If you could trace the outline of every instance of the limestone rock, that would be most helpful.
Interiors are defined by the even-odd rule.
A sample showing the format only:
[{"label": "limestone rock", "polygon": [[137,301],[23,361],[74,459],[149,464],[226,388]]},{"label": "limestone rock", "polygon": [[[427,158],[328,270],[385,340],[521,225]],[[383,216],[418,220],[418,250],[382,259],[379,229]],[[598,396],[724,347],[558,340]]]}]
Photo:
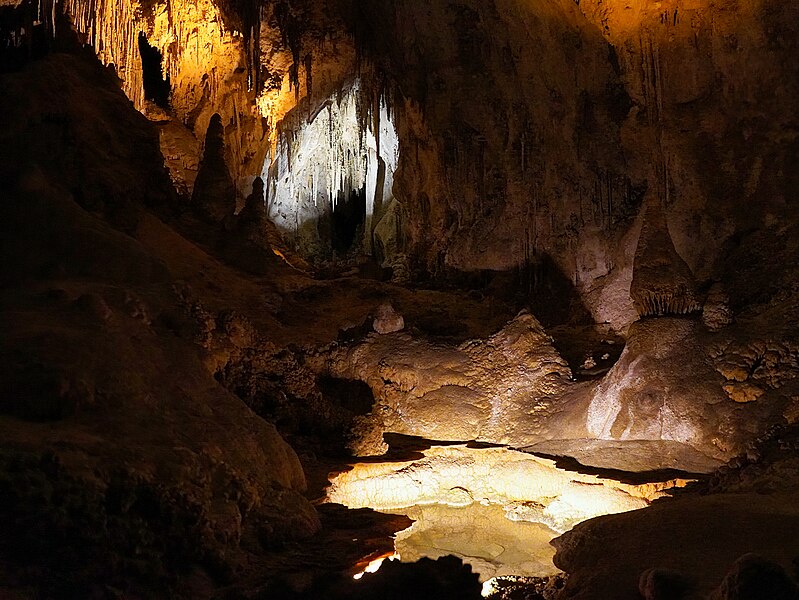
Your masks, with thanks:
[{"label": "limestone rock", "polygon": [[263,179],[256,177],[252,184],[252,191],[247,197],[244,206],[235,219],[235,226],[224,241],[222,252],[229,262],[250,273],[263,274],[273,271],[278,261],[277,255],[272,246],[272,226],[266,214]]},{"label": "limestone rock", "polygon": [[660,568],[652,568],[642,572],[639,582],[639,592],[645,600],[681,600],[687,597],[687,591],[691,586],[684,575],[678,572],[672,570]]},{"label": "limestone rock", "polygon": [[385,211],[382,217],[375,226],[374,231],[374,251],[376,259],[384,266],[389,266],[396,262],[397,256],[403,253],[402,224],[402,207],[396,199],[392,199]]},{"label": "limestone rock", "polygon": [[[118,87],[118,81],[94,61],[66,53],[52,53],[46,59],[32,62],[18,73],[1,73],[0,110],[4,116],[4,126],[0,132],[0,176],[4,181],[4,191],[10,192],[20,177],[28,177],[27,185],[34,185],[30,174],[39,173],[37,186],[52,189],[51,195],[71,196],[75,203],[88,212],[81,216],[86,224],[98,215],[108,219],[114,229],[101,234],[113,235],[119,231],[129,235],[135,231],[142,215],[142,206],[164,207],[175,201],[175,196],[159,155],[157,134],[143,115],[130,109],[130,102]],[[52,260],[62,260],[68,273],[92,263],[99,266],[102,256],[87,261],[91,246],[80,248],[59,239],[56,215],[49,221],[30,214],[29,219],[45,230],[53,229]],[[17,206],[9,202],[4,203],[7,211],[36,211],[41,202],[35,199],[34,206]],[[101,235],[100,228],[91,228],[96,235]],[[121,239],[117,242],[130,244],[130,239]],[[124,253],[115,253],[118,260]],[[3,271],[11,269],[12,261]]]},{"label": "limestone rock", "polygon": [[791,384],[799,375],[799,345],[789,340],[762,338],[757,337],[749,340],[729,341],[711,349],[715,369],[726,379],[725,390],[732,399],[741,402],[746,402],[757,399],[767,390],[777,390]]},{"label": "limestone rock", "polygon": [[203,156],[194,185],[192,197],[192,207],[195,213],[202,218],[212,223],[222,223],[233,217],[236,207],[236,189],[228,171],[224,155],[224,128],[220,114],[215,114],[211,117],[206,134]]},{"label": "limestone rock", "polygon": [[112,317],[113,313],[103,297],[97,294],[83,294],[75,301],[75,305],[81,310],[91,315],[99,321],[107,321]]},{"label": "limestone rock", "polygon": [[251,194],[247,196],[244,207],[238,215],[239,222],[244,228],[248,225],[261,226],[267,218],[265,203],[264,184],[262,177],[256,177],[253,181]]},{"label": "limestone rock", "polygon": [[[15,73],[0,73],[0,107],[13,119],[0,132],[0,178],[8,182],[0,209],[4,255],[14,266],[3,272],[3,308],[0,318],[0,377],[5,385],[0,396],[0,519],[3,523],[3,562],[50,597],[91,597],[106,585],[122,585],[145,598],[169,595],[177,577],[200,564],[222,575],[233,571],[248,551],[312,535],[321,525],[313,508],[302,494],[307,482],[297,455],[273,428],[215,380],[204,363],[220,331],[235,344],[247,340],[247,327],[241,319],[220,319],[199,300],[190,301],[158,255],[170,255],[189,244],[147,211],[169,188],[153,131],[122,94],[116,82],[85,56],[55,53]],[[141,217],[122,234],[117,209],[131,201]],[[52,160],[42,161],[42,148],[52,148]],[[42,294],[41,287],[65,292]]]},{"label": "limestone rock", "polygon": [[698,301],[694,278],[686,263],[679,255],[674,247],[660,200],[650,196],[647,202],[644,214],[644,219],[636,251],[630,293],[640,316],[680,315],[698,311],[702,308]]},{"label": "limestone rock", "polygon": [[725,384],[723,388],[732,401],[739,403],[744,403],[753,402],[763,395],[764,390],[748,382],[734,382]]},{"label": "limestone rock", "polygon": [[170,120],[169,122],[159,124],[159,137],[161,150],[173,184],[177,192],[184,198],[191,198],[201,158],[201,144],[192,131],[181,122]]},{"label": "limestone rock", "polygon": [[386,431],[416,435],[431,439],[460,441],[474,439],[503,443],[525,440],[549,409],[547,398],[562,390],[571,377],[569,368],[553,347],[551,339],[532,315],[524,311],[489,339],[468,341],[455,348],[416,338],[404,332],[389,336],[371,336],[353,347],[333,348],[322,366],[332,376],[364,381],[372,388],[376,400],[373,414],[359,422],[359,438],[371,442],[364,446],[353,440],[353,450],[362,455],[380,454],[382,448],[373,444]]},{"label": "limestone rock", "polygon": [[667,440],[688,445],[712,458],[722,459],[731,457],[743,442],[734,435],[726,434],[728,421],[737,417],[723,401],[724,394],[713,364],[705,354],[697,336],[697,324],[691,320],[672,318],[642,320],[631,326],[627,344],[619,360],[593,392],[587,412],[588,431],[599,439],[632,440]]},{"label": "limestone rock", "polygon": [[702,321],[709,330],[714,332],[719,331],[732,323],[734,319],[729,297],[720,284],[716,283],[709,289],[702,311]]},{"label": "limestone rock", "polygon": [[563,596],[575,600],[598,600],[608,598],[635,598],[639,592],[640,575],[654,564],[666,564],[695,584],[690,600],[705,598],[716,588],[738,556],[748,550],[768,556],[782,564],[789,564],[793,558],[799,523],[795,491],[789,495],[775,496],[755,493],[750,491],[736,494],[683,495],[669,502],[655,502],[645,510],[611,515],[581,523],[552,542],[556,549],[554,564],[569,574]]},{"label": "limestone rock", "polygon": [[711,596],[711,600],[797,600],[799,596],[799,590],[781,565],[756,554],[751,553],[742,556],[735,562],[716,592]]},{"label": "limestone rock", "polygon": [[390,303],[383,303],[376,308],[373,324],[374,331],[380,334],[386,334],[393,333],[403,330],[405,325],[403,316],[396,311]]},{"label": "limestone rock", "polygon": [[506,448],[470,448],[463,445],[433,446],[412,462],[358,463],[351,470],[336,476],[327,491],[328,500],[356,508],[369,506],[378,509],[393,509],[435,503],[461,507],[475,502],[502,506],[506,514],[515,514],[515,519],[542,523],[558,531],[565,531],[578,522],[598,515],[633,510],[646,506],[648,502],[663,495],[663,490],[674,486],[677,482],[664,482],[658,485],[630,485],[594,476],[570,472],[557,468],[553,461]]},{"label": "limestone rock", "polygon": [[692,473],[710,473],[722,466],[723,460],[712,457],[690,445],[670,440],[611,440],[584,438],[562,439],[558,436],[523,447],[526,451],[553,456],[570,457],[583,465],[606,469],[615,469],[630,472],[643,472],[666,469],[677,469]]},{"label": "limestone rock", "polygon": [[[397,239],[386,238],[385,225],[377,230],[378,220],[397,215],[390,207],[394,176],[398,158],[398,140],[393,117],[379,91],[371,89],[369,74],[364,73],[349,84],[341,83],[334,99],[322,100],[320,108],[309,116],[305,111],[295,110],[286,119],[293,124],[291,134],[282,138],[270,167],[270,193],[269,216],[305,258],[317,260],[343,257],[351,250],[361,247],[382,263],[397,252]],[[341,45],[340,58],[334,65],[346,68],[353,57],[349,43]],[[373,113],[368,119],[360,112],[361,104],[369,106]],[[393,238],[401,238],[401,231],[394,229]]]},{"label": "limestone rock", "polygon": [[799,422],[799,396],[792,396],[790,403],[786,407],[783,414],[788,424],[794,424]]}]

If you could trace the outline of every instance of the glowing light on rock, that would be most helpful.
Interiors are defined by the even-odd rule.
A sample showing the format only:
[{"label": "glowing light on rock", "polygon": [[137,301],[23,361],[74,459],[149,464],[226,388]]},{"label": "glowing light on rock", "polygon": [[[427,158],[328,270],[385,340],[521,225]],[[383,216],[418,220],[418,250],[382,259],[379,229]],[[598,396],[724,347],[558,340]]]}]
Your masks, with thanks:
[{"label": "glowing light on rock", "polygon": [[358,580],[362,578],[365,573],[374,573],[378,571],[386,559],[387,560],[399,560],[399,556],[396,552],[391,554],[381,556],[375,559],[371,560],[363,570],[353,575],[353,579]]},{"label": "glowing light on rock", "polygon": [[380,216],[393,198],[392,190],[399,149],[398,138],[386,104],[381,101],[376,115],[370,113],[370,104],[361,93],[360,83],[356,81],[338,97],[330,98],[309,120],[292,114],[283,123],[285,134],[278,140],[274,158],[264,166],[265,176],[269,186],[268,213],[277,226],[309,254],[323,251],[316,224],[331,214],[339,202],[347,200],[353,192],[363,190],[366,200],[363,246],[367,253],[371,251],[371,233],[376,223],[372,219]]},{"label": "glowing light on rock", "polygon": [[140,31],[145,34],[150,45],[157,49],[163,56],[163,76],[169,76],[175,90],[173,97],[173,107],[178,115],[183,117],[196,107],[205,97],[209,102],[208,114],[198,125],[198,131],[204,131],[211,114],[218,112],[221,101],[217,96],[223,82],[231,78],[239,63],[242,50],[241,36],[225,29],[218,9],[212,0],[178,0],[151,5],[149,14],[134,0],[65,0],[65,12],[70,16],[74,27],[94,49],[103,64],[114,66],[123,83],[123,89],[139,111],[145,108],[141,57],[138,46],[138,38]]},{"label": "glowing light on rock", "polygon": [[458,445],[425,450],[423,458],[408,462],[358,463],[351,470],[333,477],[326,498],[353,508],[368,507],[382,511],[406,514],[415,521],[411,527],[397,534],[394,547],[404,560],[413,561],[425,556],[432,558],[452,554],[460,557],[485,579],[507,575],[548,576],[558,572],[551,561],[554,551],[548,543],[553,537],[592,517],[644,508],[653,500],[664,495],[666,489],[685,485],[685,480],[632,485],[605,478],[565,471],[556,467],[553,461],[505,448],[474,448]]},{"label": "glowing light on rock", "polygon": [[495,584],[496,582],[496,578],[492,578],[483,582],[481,593],[482,597],[488,597],[497,592],[498,590]]}]

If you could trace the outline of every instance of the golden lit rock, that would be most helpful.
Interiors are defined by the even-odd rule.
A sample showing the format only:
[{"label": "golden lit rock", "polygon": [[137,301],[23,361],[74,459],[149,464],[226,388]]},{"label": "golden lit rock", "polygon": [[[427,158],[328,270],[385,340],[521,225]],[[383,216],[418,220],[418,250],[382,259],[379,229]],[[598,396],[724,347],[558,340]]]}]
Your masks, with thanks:
[{"label": "golden lit rock", "polygon": [[463,445],[433,447],[423,452],[423,458],[410,461],[355,463],[351,470],[332,477],[326,501],[340,503],[352,508],[366,507],[404,514],[415,520],[412,527],[396,535],[395,550],[403,561],[413,561],[423,556],[435,558],[449,554],[459,556],[481,574],[481,580],[504,575],[547,576],[558,572],[550,562],[554,552],[548,543],[553,537],[580,522],[594,517],[644,508],[654,499],[664,496],[664,490],[685,485],[684,480],[636,485],[625,484],[610,479],[570,472],[557,468],[553,461],[505,448],[473,448]]}]

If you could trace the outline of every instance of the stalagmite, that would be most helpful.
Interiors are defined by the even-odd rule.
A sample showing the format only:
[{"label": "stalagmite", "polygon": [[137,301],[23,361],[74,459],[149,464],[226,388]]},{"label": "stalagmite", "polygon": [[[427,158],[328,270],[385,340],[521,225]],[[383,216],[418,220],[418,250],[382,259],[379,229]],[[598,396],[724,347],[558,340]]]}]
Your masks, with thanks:
[{"label": "stalagmite", "polygon": [[233,216],[236,206],[236,190],[225,163],[224,154],[224,129],[221,118],[218,114],[214,114],[210,121],[206,135],[203,157],[195,184],[192,200],[192,208],[195,214],[208,221],[215,223],[221,223]]}]

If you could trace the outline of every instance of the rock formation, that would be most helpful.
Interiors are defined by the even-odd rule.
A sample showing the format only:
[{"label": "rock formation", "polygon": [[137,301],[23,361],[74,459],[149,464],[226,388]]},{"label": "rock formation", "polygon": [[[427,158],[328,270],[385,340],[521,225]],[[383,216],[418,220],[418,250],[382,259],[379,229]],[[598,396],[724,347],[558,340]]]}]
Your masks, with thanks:
[{"label": "rock formation", "polygon": [[232,219],[236,206],[236,190],[225,163],[224,154],[224,147],[223,124],[221,118],[217,113],[211,117],[206,134],[202,160],[200,163],[191,201],[192,209],[198,216],[212,223],[223,223]]},{"label": "rock formation", "polygon": [[[88,596],[112,580],[130,580],[141,595],[163,595],[180,574],[200,563],[221,575],[230,572],[250,542],[268,547],[315,534],[320,519],[302,494],[307,482],[297,456],[271,424],[257,418],[235,396],[215,382],[197,346],[199,329],[218,329],[213,317],[182,309],[173,274],[144,239],[158,221],[147,210],[148,205],[161,206],[170,195],[169,180],[160,161],[156,136],[98,65],[80,56],[54,55],[29,65],[19,74],[2,74],[0,104],[15,126],[3,129],[3,159],[3,180],[9,182],[2,204],[4,255],[2,328],[2,379],[5,384],[0,402],[0,470],[3,569],[24,573],[18,585],[28,586],[45,572],[51,573],[39,589],[52,596]],[[53,160],[43,160],[42,146],[53,151]],[[94,152],[117,157],[110,161],[95,158]],[[45,99],[61,97],[55,108]]]},{"label": "rock formation", "polygon": [[[686,598],[746,597],[793,597],[797,584],[786,577],[784,569],[790,569],[796,553],[795,537],[799,526],[796,504],[795,474],[791,475],[796,461],[796,428],[767,438],[746,458],[737,459],[706,483],[668,502],[657,502],[645,510],[619,514],[583,523],[553,541],[556,548],[555,563],[570,574],[561,598],[591,598],[635,597],[644,574],[652,568],[677,572],[686,586],[681,590]],[[662,547],[681,548],[680,552],[661,553]],[[764,486],[771,488],[768,494],[758,493]]]},{"label": "rock formation", "polygon": [[377,307],[372,325],[373,329],[379,334],[384,334],[395,333],[404,329],[404,320],[401,314],[396,311],[390,303],[384,303]]},{"label": "rock formation", "polygon": [[385,447],[381,436],[386,431],[421,436],[429,439],[462,441],[476,439],[498,443],[516,443],[533,435],[540,416],[550,409],[549,398],[564,387],[570,377],[570,370],[554,349],[542,328],[532,315],[523,312],[489,339],[468,341],[456,348],[434,344],[402,332],[386,335],[371,336],[362,343],[351,347],[337,348],[323,361],[325,372],[333,376],[364,381],[372,388],[376,401],[372,413],[359,421],[351,449],[358,455],[381,454]]},{"label": "rock formation", "polygon": [[247,196],[244,206],[235,219],[235,224],[231,224],[232,217],[227,221],[232,232],[221,244],[221,253],[228,262],[247,272],[258,274],[267,274],[273,269],[278,260],[278,256],[286,257],[272,246],[279,241],[279,235],[275,230],[274,224],[268,219],[265,208],[264,187],[263,181],[259,176],[253,180],[251,193]]},{"label": "rock formation", "polygon": [[643,213],[643,222],[633,264],[633,275],[630,292],[639,316],[683,315],[701,310],[701,305],[698,300],[695,282],[693,276],[685,262],[677,253],[670,237],[665,217],[659,201],[650,197]]},{"label": "rock formation", "polygon": [[[256,229],[261,226],[266,222],[266,211],[265,206],[264,183],[259,176],[253,181],[251,194],[247,196],[244,207],[240,212],[238,216],[238,221],[241,227],[248,229]],[[251,235],[255,237],[256,231],[252,231]]]},{"label": "rock formation", "polygon": [[715,600],[736,600],[746,598],[769,598],[789,600],[795,600],[799,595],[799,590],[796,584],[781,565],[756,554],[749,553],[741,557],[735,562],[717,590],[711,597]]},{"label": "rock formation", "polygon": [[[409,569],[384,560],[387,576],[365,575],[360,594],[416,594],[476,596],[479,577],[568,571],[557,585],[487,585],[485,593],[564,599],[679,596],[732,598],[757,592],[792,597],[796,531],[796,423],[799,419],[799,240],[797,137],[799,6],[776,0],[582,0],[322,1],[186,0],[0,0],[0,201],[3,267],[0,279],[0,510],[0,597],[358,597],[354,574],[396,552],[412,558],[448,552],[472,561],[475,574],[456,561],[428,561]],[[390,488],[417,523],[392,539],[408,520],[317,504],[331,470],[339,484],[370,470],[381,474],[358,481],[373,492]],[[660,468],[704,473],[704,481],[648,505],[652,495],[631,495],[628,480],[659,493]],[[519,539],[547,540],[543,522],[563,531],[553,565],[549,546],[519,550]],[[530,453],[545,453],[577,473],[566,473]],[[369,457],[343,474],[351,452]],[[617,500],[632,511],[602,517]]]}]

